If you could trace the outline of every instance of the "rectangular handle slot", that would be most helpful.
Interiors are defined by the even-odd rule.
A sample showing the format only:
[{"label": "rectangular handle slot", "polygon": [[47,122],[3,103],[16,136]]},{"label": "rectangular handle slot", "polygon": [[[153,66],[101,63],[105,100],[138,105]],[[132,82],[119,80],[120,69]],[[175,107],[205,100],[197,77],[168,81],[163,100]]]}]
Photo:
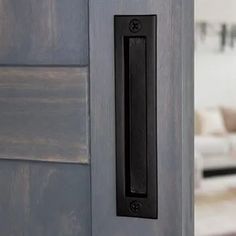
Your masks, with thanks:
[{"label": "rectangular handle slot", "polygon": [[147,194],[147,144],[147,120],[146,79],[146,41],[145,37],[124,37],[125,73],[125,134],[126,154],[125,152],[126,160],[126,193],[131,196],[139,197],[139,195],[143,197]]}]

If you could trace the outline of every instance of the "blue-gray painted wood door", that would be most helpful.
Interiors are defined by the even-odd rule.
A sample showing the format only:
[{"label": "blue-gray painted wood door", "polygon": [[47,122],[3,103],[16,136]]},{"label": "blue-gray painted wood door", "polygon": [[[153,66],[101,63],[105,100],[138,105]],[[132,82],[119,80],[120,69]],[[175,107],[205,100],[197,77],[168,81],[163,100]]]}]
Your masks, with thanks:
[{"label": "blue-gray painted wood door", "polygon": [[[193,236],[193,197],[192,193],[193,153],[193,66],[193,0],[0,0],[0,236]],[[157,15],[157,100],[158,200],[158,219],[142,219],[116,216],[116,185],[115,106],[114,53],[114,15],[137,15]]]}]

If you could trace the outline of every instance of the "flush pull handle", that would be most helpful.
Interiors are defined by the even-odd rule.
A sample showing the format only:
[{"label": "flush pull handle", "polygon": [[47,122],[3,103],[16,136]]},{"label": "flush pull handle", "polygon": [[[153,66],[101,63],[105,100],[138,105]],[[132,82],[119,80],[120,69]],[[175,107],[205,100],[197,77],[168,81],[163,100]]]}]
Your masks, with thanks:
[{"label": "flush pull handle", "polygon": [[117,216],[124,216],[150,218],[157,218],[157,160],[156,109],[156,15],[149,16],[115,16],[115,63],[116,97],[116,157],[117,169],[116,173],[117,177]]}]

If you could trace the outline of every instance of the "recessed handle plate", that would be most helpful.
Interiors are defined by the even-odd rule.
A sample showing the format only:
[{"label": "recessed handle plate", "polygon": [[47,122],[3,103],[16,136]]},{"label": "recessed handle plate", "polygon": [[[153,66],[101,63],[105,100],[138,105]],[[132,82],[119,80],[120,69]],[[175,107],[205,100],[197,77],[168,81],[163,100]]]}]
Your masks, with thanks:
[{"label": "recessed handle plate", "polygon": [[149,218],[157,218],[157,154],[156,115],[156,23],[156,15],[149,15],[147,16],[115,16],[115,66],[116,88],[116,137],[117,181],[117,216],[125,216]]}]

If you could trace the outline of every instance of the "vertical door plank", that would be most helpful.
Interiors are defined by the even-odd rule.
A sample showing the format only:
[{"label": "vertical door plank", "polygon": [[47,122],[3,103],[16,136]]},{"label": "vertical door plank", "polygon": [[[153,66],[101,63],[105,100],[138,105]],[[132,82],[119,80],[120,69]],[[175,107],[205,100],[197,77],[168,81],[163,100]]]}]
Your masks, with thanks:
[{"label": "vertical door plank", "polygon": [[0,64],[15,65],[56,65],[87,65],[88,61],[88,0],[20,0],[0,0]]},{"label": "vertical door plank", "polygon": [[183,207],[183,219],[182,224],[183,232],[183,236],[188,236],[193,231],[194,225],[194,185],[193,187],[194,179],[194,158],[192,158],[194,151],[194,142],[192,141],[194,138],[194,127],[193,123],[194,119],[194,83],[193,79],[194,63],[194,21],[193,17],[194,13],[194,1],[183,0],[182,27],[182,78],[183,82],[182,107],[182,118],[183,128],[182,132],[183,137],[182,148],[182,183],[183,193],[182,197]]},{"label": "vertical door plank", "polygon": [[[186,21],[192,22],[192,0],[185,6],[186,0],[121,0],[117,1],[95,0],[90,0],[90,81],[91,91],[91,153],[92,199],[92,217],[93,221],[92,228],[93,236],[117,235],[115,236],[134,235],[141,236],[145,235],[152,236],[172,236],[193,235],[192,186],[192,163],[193,155],[192,142],[193,144],[192,129],[193,125],[192,110],[193,105],[192,100],[193,75],[192,70],[192,48],[193,42],[191,34],[192,30],[192,24]],[[158,220],[128,218],[116,216],[115,141],[115,127],[114,60],[114,45],[113,18],[115,14],[157,14],[158,18],[157,35],[157,97],[158,173],[158,201],[159,213]]]},{"label": "vertical door plank", "polygon": [[91,235],[90,183],[90,167],[86,165],[80,165],[48,163],[42,163],[1,160],[0,171],[0,234],[6,236],[43,236],[79,236],[86,236]]}]

